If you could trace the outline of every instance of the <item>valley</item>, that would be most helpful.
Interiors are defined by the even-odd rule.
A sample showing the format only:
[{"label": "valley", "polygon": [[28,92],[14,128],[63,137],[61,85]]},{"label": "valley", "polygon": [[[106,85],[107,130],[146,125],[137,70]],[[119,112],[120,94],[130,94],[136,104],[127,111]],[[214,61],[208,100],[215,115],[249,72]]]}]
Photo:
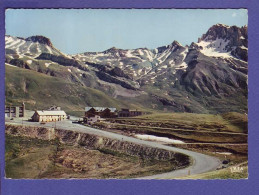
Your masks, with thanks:
[{"label": "valley", "polygon": [[[26,104],[26,110],[46,110],[55,105],[62,108],[69,116],[64,121],[46,122],[31,122],[31,116],[23,117],[5,118],[6,126],[6,177],[31,179],[52,178],[130,179],[222,179],[229,178],[238,179],[247,178],[248,144],[248,101],[248,43],[247,26],[240,27],[214,24],[197,41],[183,47],[177,40],[169,44],[152,49],[147,48],[123,49],[113,47],[102,52],[86,52],[75,54],[65,54],[55,47],[49,38],[39,35],[24,38],[6,35],[5,40],[6,47],[5,64],[5,104],[9,106]],[[82,123],[85,118],[85,107],[100,107],[141,111],[141,116],[129,117],[107,117],[92,124]],[[230,172],[231,168],[242,165],[242,172]]]}]

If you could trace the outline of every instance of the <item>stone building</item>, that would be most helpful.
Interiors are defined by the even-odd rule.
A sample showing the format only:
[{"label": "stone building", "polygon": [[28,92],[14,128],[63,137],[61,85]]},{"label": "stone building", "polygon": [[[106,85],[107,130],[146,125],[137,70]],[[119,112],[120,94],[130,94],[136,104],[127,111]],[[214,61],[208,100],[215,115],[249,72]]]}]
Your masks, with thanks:
[{"label": "stone building", "polygon": [[44,110],[40,111],[35,111],[35,112],[32,117],[32,121],[37,122],[46,122],[59,121],[67,119],[67,116],[65,112],[61,110]]}]

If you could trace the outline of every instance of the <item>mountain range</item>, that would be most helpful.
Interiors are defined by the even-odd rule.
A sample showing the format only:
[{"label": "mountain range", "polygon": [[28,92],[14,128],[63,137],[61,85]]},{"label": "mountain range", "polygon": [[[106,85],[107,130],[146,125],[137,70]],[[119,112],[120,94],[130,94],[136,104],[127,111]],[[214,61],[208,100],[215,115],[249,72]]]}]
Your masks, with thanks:
[{"label": "mountain range", "polygon": [[50,39],[39,35],[26,38],[17,37],[6,35],[5,39],[6,51],[6,104],[15,104],[24,102],[32,109],[40,109],[54,104],[62,106],[66,111],[82,111],[85,106],[113,106],[119,108],[125,107],[153,111],[164,111],[206,113],[239,112],[247,112],[248,56],[248,41],[247,26],[240,27],[221,24],[214,25],[194,43],[184,46],[175,40],[171,44],[153,49],[144,48],[130,49],[121,49],[113,47],[102,52],[87,52],[74,55],[65,54],[55,48]]}]

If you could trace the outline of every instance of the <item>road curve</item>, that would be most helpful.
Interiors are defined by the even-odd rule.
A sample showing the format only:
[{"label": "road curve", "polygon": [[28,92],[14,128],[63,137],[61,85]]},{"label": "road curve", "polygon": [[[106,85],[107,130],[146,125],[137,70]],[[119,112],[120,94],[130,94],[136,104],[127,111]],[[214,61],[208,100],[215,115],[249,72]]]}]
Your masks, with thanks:
[{"label": "road curve", "polygon": [[[54,127],[57,129],[70,130],[85,133],[91,134],[118,140],[130,142],[137,144],[151,147],[158,148],[170,151],[182,153],[191,157],[193,162],[192,165],[186,168],[160,174],[143,177],[137,178],[135,179],[171,179],[184,176],[198,174],[214,170],[222,164],[219,159],[215,157],[210,156],[196,152],[191,151],[161,144],[156,142],[147,141],[123,135],[110,132],[97,129],[91,127],[87,127],[79,124],[74,124],[70,121],[54,122],[47,123],[43,125],[36,123],[25,121],[23,121],[23,124],[26,125],[46,127]],[[21,124],[21,121],[5,122],[8,124]]]}]

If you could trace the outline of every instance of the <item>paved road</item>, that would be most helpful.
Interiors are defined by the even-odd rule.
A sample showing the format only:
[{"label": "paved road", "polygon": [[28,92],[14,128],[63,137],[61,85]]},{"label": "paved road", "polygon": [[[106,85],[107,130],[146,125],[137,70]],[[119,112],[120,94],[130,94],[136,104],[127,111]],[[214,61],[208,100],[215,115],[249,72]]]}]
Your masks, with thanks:
[{"label": "paved road", "polygon": [[[70,130],[85,133],[91,134],[118,140],[121,140],[151,147],[163,149],[170,151],[183,153],[191,157],[194,163],[189,167],[182,169],[170,172],[145,177],[137,178],[135,179],[171,179],[177,177],[187,176],[190,172],[190,175],[202,173],[214,170],[222,164],[219,159],[214,157],[195,152],[187,150],[174,147],[168,146],[155,142],[141,140],[136,138],[130,137],[123,135],[105,131],[77,124],[72,123],[72,121],[52,122],[42,125],[38,123],[34,122],[23,121],[22,123],[25,125],[51,127],[59,129]],[[14,120],[12,121],[6,121],[7,124],[21,124],[21,121]]]}]

